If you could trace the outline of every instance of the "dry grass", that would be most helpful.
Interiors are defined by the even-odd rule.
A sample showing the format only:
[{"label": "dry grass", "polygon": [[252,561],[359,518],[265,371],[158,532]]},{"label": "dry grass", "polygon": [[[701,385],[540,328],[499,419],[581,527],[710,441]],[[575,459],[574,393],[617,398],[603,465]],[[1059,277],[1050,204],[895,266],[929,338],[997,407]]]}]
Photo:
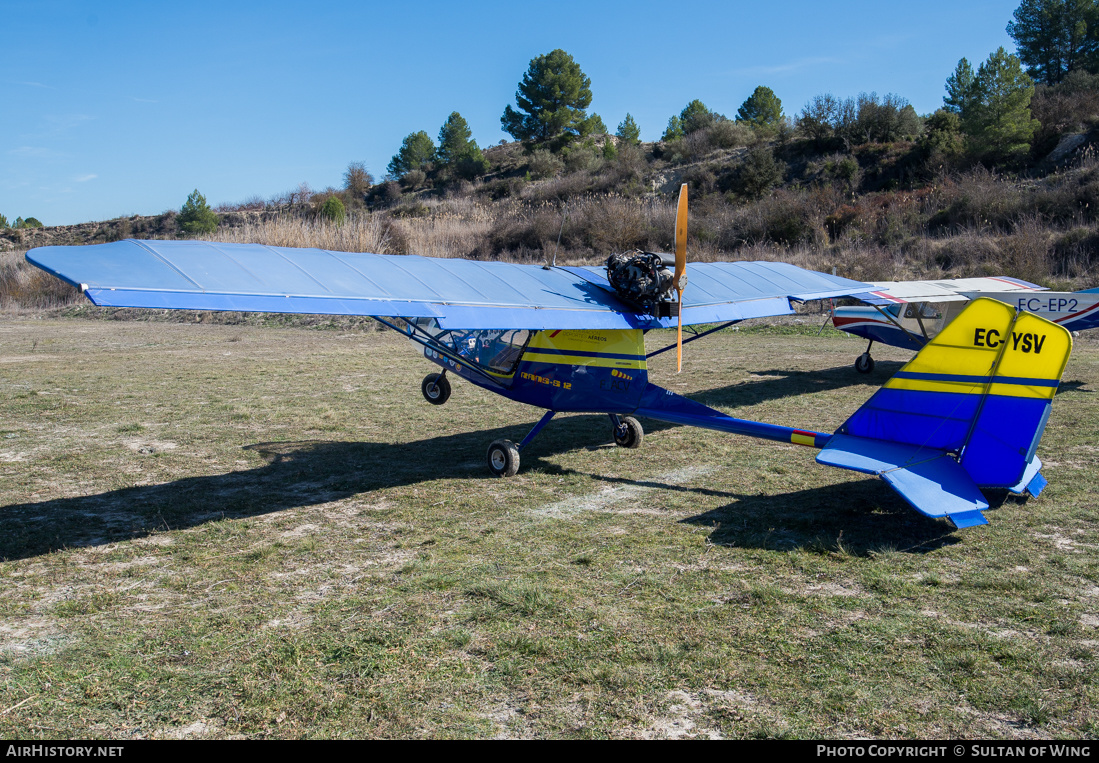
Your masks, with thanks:
[{"label": "dry grass", "polygon": [[247,222],[239,227],[219,230],[212,235],[201,237],[207,240],[231,243],[257,243],[271,246],[294,247],[314,247],[336,251],[382,253],[391,253],[391,245],[383,219],[372,215],[352,216],[347,222],[337,223],[321,218],[283,217],[257,222]]},{"label": "dry grass", "polygon": [[83,302],[83,298],[78,289],[67,284],[26,262],[24,250],[12,252],[0,252],[0,309],[7,310],[30,309],[50,309]]}]

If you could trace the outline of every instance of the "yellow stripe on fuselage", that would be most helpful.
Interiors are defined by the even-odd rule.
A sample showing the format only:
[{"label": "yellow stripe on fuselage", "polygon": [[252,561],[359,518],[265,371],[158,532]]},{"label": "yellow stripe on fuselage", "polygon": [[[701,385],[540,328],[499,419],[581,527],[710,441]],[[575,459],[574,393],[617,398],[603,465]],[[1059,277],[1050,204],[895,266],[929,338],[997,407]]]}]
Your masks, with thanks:
[{"label": "yellow stripe on fuselage", "polygon": [[[643,332],[639,329],[622,330],[575,330],[539,331],[531,338],[523,357],[523,361],[614,368],[630,370],[643,370],[647,369]],[[569,354],[573,352],[592,353],[588,354]],[[552,352],[538,352],[545,349]]]}]

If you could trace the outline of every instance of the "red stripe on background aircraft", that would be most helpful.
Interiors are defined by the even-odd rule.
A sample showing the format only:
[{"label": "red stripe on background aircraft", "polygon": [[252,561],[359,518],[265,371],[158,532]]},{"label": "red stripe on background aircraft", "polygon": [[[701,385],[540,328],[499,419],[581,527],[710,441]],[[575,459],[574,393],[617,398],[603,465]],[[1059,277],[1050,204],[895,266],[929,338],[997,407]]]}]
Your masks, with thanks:
[{"label": "red stripe on background aircraft", "polygon": [[[604,413],[610,418],[614,442],[629,449],[640,446],[644,433],[637,416],[819,448],[818,462],[880,476],[922,514],[949,518],[958,528],[987,523],[981,512],[989,506],[980,488],[1002,488],[1036,496],[1045,484],[1036,452],[1071,345],[1071,334],[1055,324],[992,300],[976,300],[833,434],[737,419],[649,382],[647,358],[701,337],[747,318],[791,314],[793,302],[867,293],[871,285],[777,263],[686,263],[687,199],[683,185],[677,218],[675,256],[636,251],[609,257],[605,268],[555,267],[191,241],[125,241],[82,247],[46,247],[27,252],[27,261],[75,285],[95,304],[128,307],[368,315],[408,337],[443,371],[425,376],[421,393],[436,406],[451,397],[450,373],[502,396],[547,411],[522,441],[496,440],[487,448],[488,469],[502,477],[517,473],[521,453],[557,412]],[[646,354],[644,334],[648,329],[678,326],[677,343]],[[721,324],[683,340],[682,326]],[[1027,342],[989,341],[988,337],[1028,337]]]}]

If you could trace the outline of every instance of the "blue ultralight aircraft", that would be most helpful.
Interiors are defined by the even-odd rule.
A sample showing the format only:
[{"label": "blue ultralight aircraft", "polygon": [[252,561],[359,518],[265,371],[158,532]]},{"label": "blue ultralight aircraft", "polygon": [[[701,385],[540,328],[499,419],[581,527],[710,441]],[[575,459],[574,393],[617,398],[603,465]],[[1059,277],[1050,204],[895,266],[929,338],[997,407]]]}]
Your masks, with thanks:
[{"label": "blue ultralight aircraft", "polygon": [[[990,506],[980,488],[1006,488],[1018,494],[1038,495],[1045,484],[1036,452],[1072,343],[1070,333],[1054,323],[994,300],[976,299],[833,434],[734,418],[648,382],[647,359],[676,347],[681,362],[683,344],[748,318],[792,314],[792,302],[864,293],[870,285],[779,263],[757,262],[686,263],[687,186],[680,193],[675,255],[635,252],[612,255],[603,268],[557,267],[192,241],[125,241],[82,247],[44,247],[27,252],[27,261],[78,287],[97,306],[366,315],[407,336],[441,371],[423,379],[422,393],[431,404],[444,404],[452,393],[448,373],[513,400],[547,409],[523,441],[495,440],[486,451],[489,470],[502,477],[517,473],[521,452],[557,412],[606,413],[616,445],[638,448],[645,434],[636,416],[817,448],[820,463],[880,476],[919,512],[965,527],[988,523],[981,512]],[[677,343],[646,354],[644,334],[649,329],[678,326]],[[683,340],[683,325],[721,324]]]},{"label": "blue ultralight aircraft", "polygon": [[1002,276],[930,281],[872,282],[870,291],[852,295],[865,305],[833,307],[832,322],[836,328],[869,341],[866,350],[855,359],[854,368],[861,373],[870,373],[875,368],[871,350],[875,342],[906,349],[919,350],[960,314],[969,301],[981,297],[994,299],[1050,320],[1073,332],[1099,327],[1099,288],[1073,292],[1051,292],[1038,285],[1017,279]]}]

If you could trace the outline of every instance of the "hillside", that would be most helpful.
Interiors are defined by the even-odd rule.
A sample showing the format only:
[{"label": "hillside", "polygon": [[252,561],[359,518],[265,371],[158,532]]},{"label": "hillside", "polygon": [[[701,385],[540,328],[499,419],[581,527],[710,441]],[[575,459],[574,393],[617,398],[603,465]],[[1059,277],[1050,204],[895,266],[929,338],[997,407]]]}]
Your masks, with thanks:
[{"label": "hillside", "polygon": [[[426,175],[401,183],[391,180],[370,186],[360,199],[338,189],[219,209],[219,228],[209,239],[355,251],[517,261],[600,262],[610,253],[635,248],[666,251],[672,244],[675,193],[684,181],[691,189],[690,253],[694,260],[735,259],[781,260],[862,280],[1010,275],[1061,288],[1095,286],[1099,249],[1099,171],[1094,132],[1074,133],[1061,138],[1052,154],[1013,174],[991,171],[980,165],[932,166],[938,158],[923,139],[854,145],[846,153],[789,136],[762,140],[745,130],[728,135],[707,135],[666,144],[617,145],[613,136],[601,136],[559,156],[509,143],[486,149],[491,171],[473,181]],[[27,267],[20,254],[37,246],[94,244],[126,238],[172,238],[181,236],[174,211],[66,226],[0,231],[0,300],[6,307],[45,307],[74,300],[75,292]],[[346,221],[329,221],[319,214],[322,203],[337,195],[349,208]]]}]

